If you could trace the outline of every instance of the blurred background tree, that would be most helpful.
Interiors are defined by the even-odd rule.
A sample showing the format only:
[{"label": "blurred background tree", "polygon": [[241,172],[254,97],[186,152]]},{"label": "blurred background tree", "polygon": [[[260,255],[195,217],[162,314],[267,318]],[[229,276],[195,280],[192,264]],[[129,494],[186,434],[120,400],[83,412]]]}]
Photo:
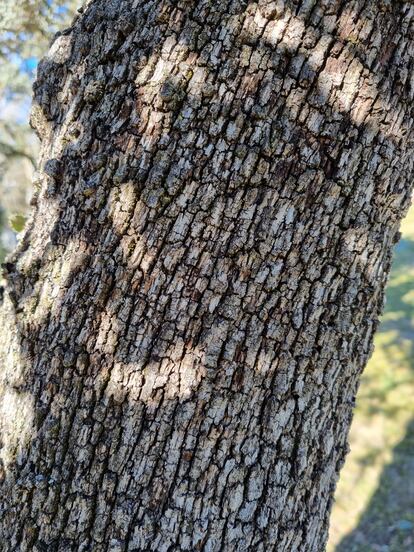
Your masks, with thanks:
[{"label": "blurred background tree", "polygon": [[0,260],[4,259],[5,253],[14,246],[16,233],[20,231],[27,212],[31,194],[31,182],[36,163],[38,143],[28,124],[31,96],[31,88],[38,60],[46,50],[49,42],[55,33],[69,24],[81,0],[22,0],[18,2],[14,0],[0,0],[0,61],[1,65],[0,78]]}]

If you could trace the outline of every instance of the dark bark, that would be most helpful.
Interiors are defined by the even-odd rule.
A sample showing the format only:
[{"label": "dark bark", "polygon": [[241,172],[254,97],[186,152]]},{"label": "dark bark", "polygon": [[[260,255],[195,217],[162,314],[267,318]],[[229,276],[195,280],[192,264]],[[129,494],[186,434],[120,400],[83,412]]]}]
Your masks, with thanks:
[{"label": "dark bark", "polygon": [[413,173],[412,121],[413,9],[410,2],[326,0],[259,2],[105,0],[90,3],[71,28],[57,38],[39,68],[31,121],[43,140],[35,206],[20,246],[5,266],[7,282],[1,312],[3,324],[0,399],[2,414],[2,482],[0,534],[1,550],[114,551],[236,551],[321,552],[325,546],[332,495],[347,448],[347,435],[360,374],[369,356],[400,221],[408,206]]}]

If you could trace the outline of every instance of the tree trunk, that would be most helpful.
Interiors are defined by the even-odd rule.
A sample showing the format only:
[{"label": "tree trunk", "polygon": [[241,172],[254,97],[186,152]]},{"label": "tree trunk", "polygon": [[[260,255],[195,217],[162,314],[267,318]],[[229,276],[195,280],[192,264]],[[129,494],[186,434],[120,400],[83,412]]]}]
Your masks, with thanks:
[{"label": "tree trunk", "polygon": [[413,115],[413,7],[410,2],[379,0],[279,0],[272,2],[161,0],[98,0],[90,2],[69,30],[58,36],[39,67],[31,122],[43,140],[33,213],[18,248],[4,266],[7,282],[2,299],[2,365],[0,387],[2,446],[0,545],[5,551],[235,551],[320,552],[325,548],[330,507],[337,477],[347,449],[347,436],[360,374],[369,356],[400,221],[408,207],[413,173],[412,119]]}]

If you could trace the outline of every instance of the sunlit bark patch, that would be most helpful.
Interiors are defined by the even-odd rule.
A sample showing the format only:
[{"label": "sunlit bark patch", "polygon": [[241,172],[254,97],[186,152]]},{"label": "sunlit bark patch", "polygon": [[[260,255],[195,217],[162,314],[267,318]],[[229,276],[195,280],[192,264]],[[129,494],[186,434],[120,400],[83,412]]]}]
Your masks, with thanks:
[{"label": "sunlit bark patch", "polygon": [[[2,362],[0,374],[0,459],[6,472],[17,464],[22,465],[27,455],[27,448],[32,440],[35,431],[34,416],[34,398],[32,393],[29,389],[29,369],[30,357],[24,358],[20,346],[18,332],[15,330],[7,341],[3,340],[0,343],[0,357]],[[15,322],[12,306],[5,300],[0,318],[1,323],[10,328]]]}]

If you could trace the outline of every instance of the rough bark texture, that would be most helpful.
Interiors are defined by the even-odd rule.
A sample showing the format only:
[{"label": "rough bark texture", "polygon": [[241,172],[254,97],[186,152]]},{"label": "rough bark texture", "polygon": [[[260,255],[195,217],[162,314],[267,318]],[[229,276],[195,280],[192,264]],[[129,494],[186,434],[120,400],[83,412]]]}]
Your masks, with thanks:
[{"label": "rough bark texture", "polygon": [[346,443],[359,376],[369,356],[400,220],[408,206],[412,176],[413,12],[412,2],[327,0],[256,2],[199,0],[105,0],[90,2],[71,29],[58,36],[38,69],[32,120],[43,141],[34,211],[17,251],[5,266],[7,281],[3,302],[1,393],[2,449],[0,548],[7,551],[234,551],[321,552],[326,544],[330,506]]}]

